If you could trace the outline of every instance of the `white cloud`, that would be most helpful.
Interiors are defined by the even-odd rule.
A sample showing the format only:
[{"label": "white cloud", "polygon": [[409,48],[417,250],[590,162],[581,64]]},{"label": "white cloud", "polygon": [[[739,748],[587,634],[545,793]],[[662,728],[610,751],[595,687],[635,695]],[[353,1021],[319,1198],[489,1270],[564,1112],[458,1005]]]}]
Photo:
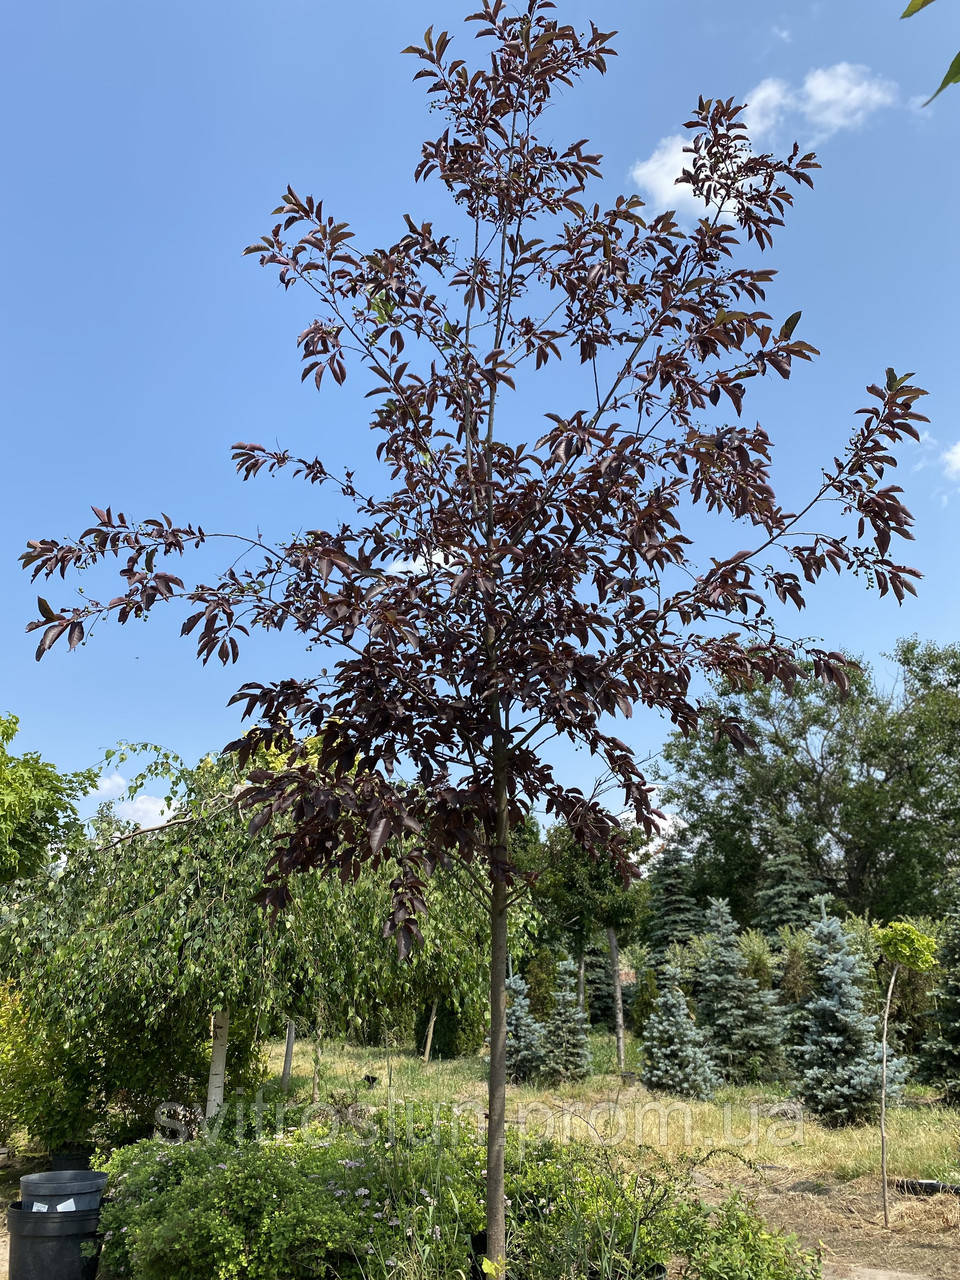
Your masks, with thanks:
[{"label": "white cloud", "polygon": [[[793,134],[799,134],[804,144],[822,142],[840,130],[860,127],[876,110],[893,105],[897,101],[898,89],[896,84],[872,73],[866,66],[842,62],[829,67],[815,68],[808,72],[799,88],[792,86],[785,80],[771,76],[763,80],[746,96],[745,122],[752,141],[757,142],[779,132],[781,124]],[[651,206],[658,209],[675,209],[680,215],[701,216],[705,207],[686,184],[677,187],[676,181],[689,158],[684,156],[684,147],[689,144],[689,135],[674,134],[661,139],[650,156],[634,165],[631,171],[632,180],[646,195]]]},{"label": "white cloud", "polygon": [[800,89],[794,89],[783,79],[768,78],[760,82],[747,96],[746,118],[751,138],[757,139],[774,132],[788,114],[799,117],[794,128],[803,120],[814,132],[815,140],[822,141],[843,129],[860,127],[876,110],[893,105],[897,100],[898,88],[895,83],[872,74],[867,66],[841,62],[829,67],[815,68],[808,72]]},{"label": "white cloud", "polygon": [[795,96],[787,83],[783,79],[767,78],[759,83],[747,96],[747,103],[744,115],[750,137],[755,139],[774,131],[785,113],[795,104]]},{"label": "white cloud", "polygon": [[779,25],[775,25],[770,29],[773,35],[785,43],[790,43],[792,40],[792,33],[790,29]]},{"label": "white cloud", "polygon": [[98,781],[97,786],[93,794],[94,800],[103,802],[116,799],[124,793],[128,785],[127,780],[117,773],[107,776],[101,776]]},{"label": "white cloud", "polygon": [[131,800],[122,802],[116,806],[116,812],[119,817],[138,826],[145,827],[157,826],[170,814],[162,797],[140,794]]},{"label": "white cloud", "polygon": [[688,163],[690,157],[684,155],[684,147],[689,145],[689,136],[678,134],[661,139],[654,151],[648,159],[636,163],[631,170],[632,179],[640,189],[646,192],[652,205],[660,209],[668,208],[700,216],[705,206],[701,200],[694,196],[688,184],[676,186],[676,180]]},{"label": "white cloud", "polygon": [[871,73],[868,67],[842,62],[830,67],[811,70],[805,78],[799,106],[806,119],[826,138],[841,129],[859,127],[877,110],[894,104],[897,99],[897,85]]},{"label": "white cloud", "polygon": [[960,480],[960,440],[942,454],[942,459],[947,477],[952,480]]}]

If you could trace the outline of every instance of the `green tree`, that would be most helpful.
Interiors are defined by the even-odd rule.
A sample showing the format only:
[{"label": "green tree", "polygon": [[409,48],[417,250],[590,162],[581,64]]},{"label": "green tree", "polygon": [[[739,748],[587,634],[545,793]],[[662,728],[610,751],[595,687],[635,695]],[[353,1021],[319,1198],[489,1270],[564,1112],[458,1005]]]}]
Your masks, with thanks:
[{"label": "green tree", "polygon": [[[267,913],[251,893],[251,881],[269,855],[271,832],[252,837],[235,799],[245,780],[233,761],[205,760],[192,769],[170,753],[160,752],[133,788],[162,777],[171,809],[159,829],[140,831],[115,819],[110,805],[100,809],[91,839],[72,848],[58,869],[11,888],[5,899],[3,947],[27,1017],[52,1054],[50,1088],[72,1090],[75,1127],[112,1126],[111,1135],[120,1138],[149,1131],[157,1104],[164,1101],[197,1102],[206,1075],[207,1112],[212,1116],[222,1104],[227,1071],[239,1086],[258,1076],[257,1052],[272,1010],[286,1005],[286,974],[297,971],[290,952],[290,930],[272,930]],[[31,1127],[36,1137],[54,1142],[64,1136],[55,1131],[63,1105],[44,1104],[39,1092]]]},{"label": "green tree", "polygon": [[719,693],[705,712],[711,718],[738,717],[756,748],[738,753],[704,734],[690,739],[674,734],[665,750],[669,779],[663,796],[687,822],[678,838],[692,855],[695,893],[727,897],[736,918],[746,925],[755,923],[770,870],[765,863],[771,832],[805,862],[810,878],[853,912],[884,919],[929,911],[960,854],[960,646],[936,646],[908,638],[895,646],[898,686],[893,692],[880,688],[867,671],[852,675],[849,697],[814,681],[800,682],[790,691],[760,682],[744,692],[729,690]]},{"label": "green tree", "polygon": [[692,867],[678,840],[670,839],[654,863],[649,879],[650,900],[646,936],[651,962],[655,968],[664,964],[670,948],[687,942],[699,932],[702,926],[703,914],[692,896]]},{"label": "green tree", "polygon": [[960,892],[956,892],[943,921],[938,954],[938,980],[936,988],[936,1018],[935,1031],[925,1049],[924,1062],[926,1074],[944,1088],[947,1099],[954,1105],[960,1104]]},{"label": "green tree", "polygon": [[554,1006],[544,1026],[543,1035],[543,1062],[541,1073],[546,1081],[552,1084],[583,1079],[589,1074],[591,1059],[587,1034],[587,1022],[585,1014],[578,1006],[576,991],[576,965],[568,960],[559,964]]},{"label": "green tree", "polygon": [[782,1025],[772,992],[761,989],[757,981],[745,973],[745,959],[728,903],[721,899],[712,899],[708,905],[705,924],[706,929],[698,955],[694,980],[694,995],[699,1026],[705,1031],[712,1060],[727,1082],[769,1081],[780,1077],[783,1068]]},{"label": "green tree", "polygon": [[30,752],[16,757],[9,749],[20,727],[16,716],[0,716],[0,884],[41,872],[82,837],[82,826],[77,817],[76,802],[96,787],[96,773],[92,770],[64,775],[38,754]]},{"label": "green tree", "polygon": [[812,900],[822,892],[822,887],[814,877],[799,845],[777,826],[763,833],[763,860],[760,867],[759,886],[755,894],[756,926],[769,937],[775,937],[780,929],[787,926],[805,926],[813,916]]},{"label": "green tree", "polygon": [[632,944],[642,933],[648,913],[648,886],[635,875],[645,857],[647,842],[637,830],[628,835],[628,846],[632,853],[631,876],[624,880],[623,868],[617,869],[609,857],[590,857],[567,824],[559,823],[549,828],[543,847],[536,850],[532,886],[533,901],[543,917],[548,935],[568,949],[576,959],[578,1007],[585,1010],[588,953],[603,937],[606,973],[603,985],[610,992],[610,1009],[621,1071],[625,1061],[625,1022],[620,971],[620,947]]},{"label": "green tree", "polygon": [[711,1059],[704,1032],[694,1021],[680,983],[680,974],[671,964],[661,970],[660,992],[643,1031],[644,1064],[641,1074],[642,1081],[648,1088],[685,1097],[704,1100],[712,1096],[720,1082]]},{"label": "green tree", "polygon": [[907,921],[895,921],[885,927],[877,929],[877,941],[883,955],[892,967],[884,1008],[882,1028],[882,1061],[880,1111],[882,1197],[885,1228],[889,1228],[886,1116],[889,1054],[888,1043],[891,1008],[898,976],[901,970],[923,974],[933,969],[936,964],[937,940],[922,933]]},{"label": "green tree", "polygon": [[[839,919],[825,913],[812,930],[811,955],[812,989],[800,1022],[802,1040],[798,1048],[798,1097],[826,1125],[841,1126],[873,1119],[879,1110],[883,1069],[882,1053],[876,1017],[864,1012],[859,961]],[[890,1091],[895,1093],[904,1076],[904,1064],[896,1059],[886,1065]]]},{"label": "green tree", "polygon": [[507,1017],[506,1066],[508,1078],[515,1083],[527,1082],[537,1077],[543,1069],[545,1051],[544,1026],[531,1014],[526,981],[518,974],[514,974],[506,983],[508,995]]}]

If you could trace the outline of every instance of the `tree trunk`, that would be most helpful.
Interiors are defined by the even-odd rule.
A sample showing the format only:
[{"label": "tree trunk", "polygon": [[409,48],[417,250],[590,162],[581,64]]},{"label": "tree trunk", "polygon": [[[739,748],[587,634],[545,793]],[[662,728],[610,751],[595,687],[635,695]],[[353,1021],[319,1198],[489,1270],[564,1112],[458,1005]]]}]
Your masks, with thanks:
[{"label": "tree trunk", "polygon": [[212,1038],[212,1051],[209,1071],[206,1107],[205,1115],[208,1120],[214,1119],[223,1104],[224,1099],[226,1058],[229,1034],[230,1018],[229,1008],[215,1012],[213,1017]]},{"label": "tree trunk", "polygon": [[431,1055],[433,1037],[438,1006],[438,1001],[435,999],[432,1004],[426,1035],[426,1041],[422,1060],[425,1065],[429,1064]]},{"label": "tree trunk", "polygon": [[506,986],[507,924],[507,890],[505,882],[494,872],[491,904],[490,1041],[490,1058],[488,1092],[488,1123],[486,1197],[487,1257],[501,1275],[505,1259],[505,1206],[504,1173],[506,1091]]},{"label": "tree trunk", "polygon": [[577,993],[577,1005],[580,1012],[585,1012],[585,970],[586,962],[585,949],[581,949],[578,960]]},{"label": "tree trunk", "polygon": [[282,1090],[284,1094],[289,1092],[292,1071],[293,1057],[296,1034],[295,1022],[288,1018],[286,1026],[286,1036],[285,1051],[281,1083]]},{"label": "tree trunk", "polygon": [[618,1068],[621,1073],[625,1070],[624,1021],[620,970],[619,947],[616,931],[613,927],[608,927],[608,931],[611,971],[613,987],[615,1027]]},{"label": "tree trunk", "polygon": [[887,1170],[886,1111],[888,1046],[888,1035],[889,1017],[895,985],[900,965],[895,965],[892,972],[884,1012],[882,1038],[882,1064],[880,1114],[882,1194],[884,1222],[885,1228],[889,1229],[888,1181]]}]

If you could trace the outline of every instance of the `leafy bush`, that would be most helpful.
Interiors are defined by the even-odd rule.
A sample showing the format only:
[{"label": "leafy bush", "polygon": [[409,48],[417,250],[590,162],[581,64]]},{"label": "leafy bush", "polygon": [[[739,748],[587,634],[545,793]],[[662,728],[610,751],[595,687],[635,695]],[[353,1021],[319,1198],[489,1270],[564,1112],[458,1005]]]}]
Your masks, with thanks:
[{"label": "leafy bush", "polygon": [[[446,1280],[469,1273],[483,1242],[484,1142],[477,1125],[448,1111],[410,1108],[393,1121],[386,1114],[370,1118],[366,1140],[355,1133],[314,1130],[286,1139],[230,1146],[198,1142],[175,1146],[149,1140],[115,1153],[108,1165],[111,1195],[101,1215],[104,1240],[101,1274],[107,1278],[134,1276],[139,1280],[300,1280],[325,1274],[343,1280]],[[790,1242],[768,1232],[739,1199],[711,1211],[701,1205],[691,1186],[689,1164],[626,1179],[602,1148],[527,1140],[511,1131],[507,1145],[508,1280],[541,1280],[542,1276],[589,1275],[611,1280],[640,1280],[653,1264],[679,1259],[687,1276],[713,1280],[805,1280],[816,1273]]]},{"label": "leafy bush", "polygon": [[49,1150],[88,1139],[94,1116],[90,1103],[90,1081],[70,1045],[49,1037],[42,1023],[32,1015],[11,983],[0,985],[0,1141],[6,1142],[18,1130]]},{"label": "leafy bush", "polygon": [[29,1060],[28,1031],[23,1013],[11,984],[0,984],[0,1145],[6,1145],[17,1126],[19,1082],[22,1078],[25,1063]]},{"label": "leafy bush", "polygon": [[[477,1053],[482,1045],[486,1028],[486,1009],[483,1001],[469,1000],[458,1006],[448,1000],[441,1000],[438,1004],[433,1033],[431,1057],[447,1060]],[[422,1007],[416,1022],[414,1032],[414,1043],[421,1051],[426,1042],[431,1006],[427,1004]]]}]

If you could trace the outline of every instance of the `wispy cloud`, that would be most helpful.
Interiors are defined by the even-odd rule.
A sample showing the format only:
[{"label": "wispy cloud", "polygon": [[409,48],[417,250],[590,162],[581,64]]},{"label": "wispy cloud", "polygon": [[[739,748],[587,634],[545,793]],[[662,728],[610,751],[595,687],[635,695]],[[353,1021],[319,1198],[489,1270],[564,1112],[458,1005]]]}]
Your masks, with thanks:
[{"label": "wispy cloud", "polygon": [[658,209],[672,208],[683,214],[699,217],[704,209],[704,203],[694,195],[688,184],[675,185],[688,160],[684,155],[684,147],[689,145],[689,136],[676,134],[662,138],[653,152],[646,160],[638,161],[631,170],[631,176],[638,188],[645,192],[651,204]]},{"label": "wispy cloud", "polygon": [[[877,110],[894,105],[898,99],[898,85],[872,73],[868,67],[841,61],[829,67],[814,68],[807,73],[801,85],[795,86],[783,78],[766,77],[745,96],[745,120],[752,142],[768,141],[784,126],[810,144],[820,143],[842,130],[861,127]],[[683,135],[675,134],[661,139],[652,153],[646,159],[638,161],[631,170],[632,179],[654,207],[675,209],[682,216],[700,216],[704,207],[686,185],[677,186],[676,182],[684,166],[683,148],[690,140]]]},{"label": "wispy cloud", "polygon": [[169,814],[163,798],[145,794],[141,794],[132,799],[121,803],[116,806],[116,812],[119,817],[138,826],[148,827],[160,824]]},{"label": "wispy cloud", "polygon": [[101,776],[93,795],[93,799],[98,802],[120,801],[114,805],[114,811],[119,818],[139,826],[148,827],[157,825],[170,815],[163,798],[146,794],[140,794],[131,799],[119,800],[127,791],[129,783],[120,773],[116,772],[110,775]]},{"label": "wispy cloud", "polygon": [[765,78],[746,97],[746,119],[752,139],[758,140],[775,132],[782,122],[790,118],[791,128],[796,131],[804,127],[813,134],[811,141],[823,141],[841,130],[859,128],[878,110],[894,105],[898,99],[898,86],[894,82],[873,74],[867,66],[842,62],[829,67],[815,68],[808,72],[800,87],[794,87],[781,78]]},{"label": "wispy cloud", "polygon": [[98,801],[104,802],[116,799],[124,793],[128,785],[128,781],[118,773],[100,777],[93,793],[93,798]]},{"label": "wispy cloud", "polygon": [[799,101],[799,109],[811,125],[818,129],[820,138],[827,138],[842,129],[858,128],[876,111],[893,105],[897,100],[898,88],[895,83],[872,74],[869,68],[861,65],[842,62],[831,67],[811,70],[805,78]]},{"label": "wispy cloud", "polygon": [[954,481],[960,480],[960,440],[944,452],[941,456],[947,478]]},{"label": "wispy cloud", "polygon": [[785,43],[790,43],[792,40],[792,32],[788,27],[777,25],[771,27],[771,33],[778,39]]}]

